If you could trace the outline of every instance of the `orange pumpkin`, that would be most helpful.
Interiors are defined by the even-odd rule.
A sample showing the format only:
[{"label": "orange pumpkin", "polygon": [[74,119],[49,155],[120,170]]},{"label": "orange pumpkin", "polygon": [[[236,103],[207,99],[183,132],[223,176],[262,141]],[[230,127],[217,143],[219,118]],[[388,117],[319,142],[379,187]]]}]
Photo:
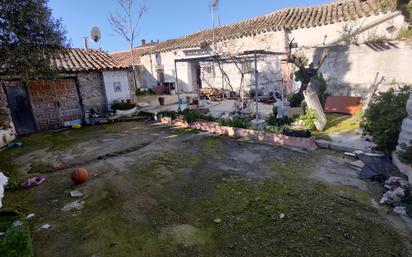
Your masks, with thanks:
[{"label": "orange pumpkin", "polygon": [[89,176],[87,169],[83,168],[78,168],[73,171],[71,175],[71,178],[74,183],[79,184],[83,183],[87,181]]}]

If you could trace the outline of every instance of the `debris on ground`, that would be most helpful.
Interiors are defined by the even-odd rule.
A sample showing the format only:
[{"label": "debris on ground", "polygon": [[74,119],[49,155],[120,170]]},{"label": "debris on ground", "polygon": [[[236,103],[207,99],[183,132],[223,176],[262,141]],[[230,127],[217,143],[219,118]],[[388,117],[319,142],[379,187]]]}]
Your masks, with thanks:
[{"label": "debris on ground", "polygon": [[45,182],[48,179],[44,176],[37,176],[32,178],[31,178],[27,180],[23,183],[20,185],[23,187],[28,188],[39,185]]},{"label": "debris on ground", "polygon": [[373,156],[362,153],[355,155],[364,163],[364,167],[361,170],[360,177],[361,179],[380,182],[384,182],[392,176],[403,176],[400,172],[393,164],[389,157],[385,156]]},{"label": "debris on ground", "polygon": [[52,226],[48,224],[45,224],[41,226],[40,229],[46,230],[50,228]]},{"label": "debris on ground", "polygon": [[62,209],[62,211],[68,211],[73,210],[75,210],[73,209],[78,210],[82,209],[85,202],[86,201],[77,201],[79,200],[72,202],[65,205]]},{"label": "debris on ground", "polygon": [[390,190],[383,194],[381,200],[380,199],[380,204],[387,204],[393,206],[398,206],[401,202],[402,198],[406,197],[405,196],[405,194],[403,190],[399,188],[395,190],[394,191]]},{"label": "debris on ground", "polygon": [[34,218],[35,216],[35,214],[33,213],[31,213],[26,216],[26,220],[30,220]]},{"label": "debris on ground", "polygon": [[78,191],[71,191],[70,194],[71,197],[75,198],[79,198],[83,196],[84,194]]},{"label": "debris on ground", "polygon": [[399,177],[390,177],[389,179],[385,181],[385,188],[390,190],[394,190],[397,188],[401,188],[406,191],[410,190],[409,189],[409,185],[407,181]]},{"label": "debris on ground", "polygon": [[404,206],[398,206],[394,208],[393,211],[399,215],[402,216],[407,216],[406,207]]},{"label": "debris on ground", "polygon": [[55,171],[62,169],[63,165],[62,163],[53,163],[52,166],[53,170],[57,170]]},{"label": "debris on ground", "polygon": [[360,172],[364,168],[365,164],[363,161],[359,160],[355,161],[350,163],[352,168],[355,169],[355,170]]},{"label": "debris on ground", "polygon": [[0,232],[0,236],[1,236],[5,235],[5,232]]},{"label": "debris on ground", "polygon": [[13,222],[13,226],[15,227],[19,227],[23,225],[23,222],[19,220],[17,220]]},{"label": "debris on ground", "polygon": [[4,192],[5,188],[8,183],[8,177],[3,174],[4,173],[0,171],[0,207],[1,209],[3,205],[2,204],[2,200],[4,196]]},{"label": "debris on ground", "polygon": [[19,141],[15,141],[17,142],[10,143],[0,148],[0,151],[2,151],[6,149],[17,147],[19,147],[23,145],[23,142]]},{"label": "debris on ground", "polygon": [[398,214],[402,216],[408,216],[408,202],[410,191],[410,186],[407,181],[402,178],[393,176],[386,180],[384,186],[387,191],[384,193],[380,202],[382,204],[386,204],[390,206],[394,207],[393,211]]},{"label": "debris on ground", "polygon": [[222,222],[222,219],[221,218],[218,218],[214,219],[214,222],[217,223],[217,224]]}]

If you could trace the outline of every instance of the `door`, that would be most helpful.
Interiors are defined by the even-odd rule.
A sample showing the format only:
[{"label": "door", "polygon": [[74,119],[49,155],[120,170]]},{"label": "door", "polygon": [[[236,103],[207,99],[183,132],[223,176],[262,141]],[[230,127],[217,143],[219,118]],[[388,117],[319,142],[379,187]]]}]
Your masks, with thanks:
[{"label": "door", "polygon": [[196,82],[199,89],[203,88],[202,87],[201,69],[201,67],[199,63],[197,63],[195,64],[196,76]]},{"label": "door", "polygon": [[29,93],[31,100],[33,111],[39,130],[43,131],[60,128],[66,126],[70,126],[70,121],[81,119],[82,115],[78,96],[74,79],[60,79],[55,81],[49,81],[41,80],[29,82]]},{"label": "door", "polygon": [[31,134],[36,132],[36,127],[31,107],[26,88],[22,82],[17,81],[15,82],[8,82],[5,86],[5,91],[7,96],[12,118],[16,131],[18,135],[24,135]]}]

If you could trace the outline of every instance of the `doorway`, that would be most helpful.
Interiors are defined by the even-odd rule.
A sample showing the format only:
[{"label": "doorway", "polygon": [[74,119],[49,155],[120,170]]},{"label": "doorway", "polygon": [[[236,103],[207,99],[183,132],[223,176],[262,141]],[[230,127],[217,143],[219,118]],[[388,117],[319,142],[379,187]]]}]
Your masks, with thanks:
[{"label": "doorway", "polygon": [[19,135],[25,135],[35,133],[37,130],[28,95],[26,86],[20,81],[10,81],[5,86],[5,90],[7,97],[12,119],[17,133]]}]

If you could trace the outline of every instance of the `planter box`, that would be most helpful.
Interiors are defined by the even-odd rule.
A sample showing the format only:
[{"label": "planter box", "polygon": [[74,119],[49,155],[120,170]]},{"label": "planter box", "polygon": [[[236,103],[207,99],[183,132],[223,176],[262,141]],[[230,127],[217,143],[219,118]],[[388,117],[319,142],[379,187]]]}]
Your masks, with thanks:
[{"label": "planter box", "polygon": [[227,136],[244,138],[248,139],[272,144],[306,149],[309,150],[316,150],[317,146],[313,137],[309,138],[303,138],[291,137],[283,135],[267,133],[267,132],[246,129],[229,127],[225,126],[221,126],[215,122],[205,122],[207,121],[193,122],[191,125],[186,122],[178,121],[173,121],[168,117],[164,117],[159,120],[163,124],[194,128],[203,131],[209,132],[214,134]]}]

